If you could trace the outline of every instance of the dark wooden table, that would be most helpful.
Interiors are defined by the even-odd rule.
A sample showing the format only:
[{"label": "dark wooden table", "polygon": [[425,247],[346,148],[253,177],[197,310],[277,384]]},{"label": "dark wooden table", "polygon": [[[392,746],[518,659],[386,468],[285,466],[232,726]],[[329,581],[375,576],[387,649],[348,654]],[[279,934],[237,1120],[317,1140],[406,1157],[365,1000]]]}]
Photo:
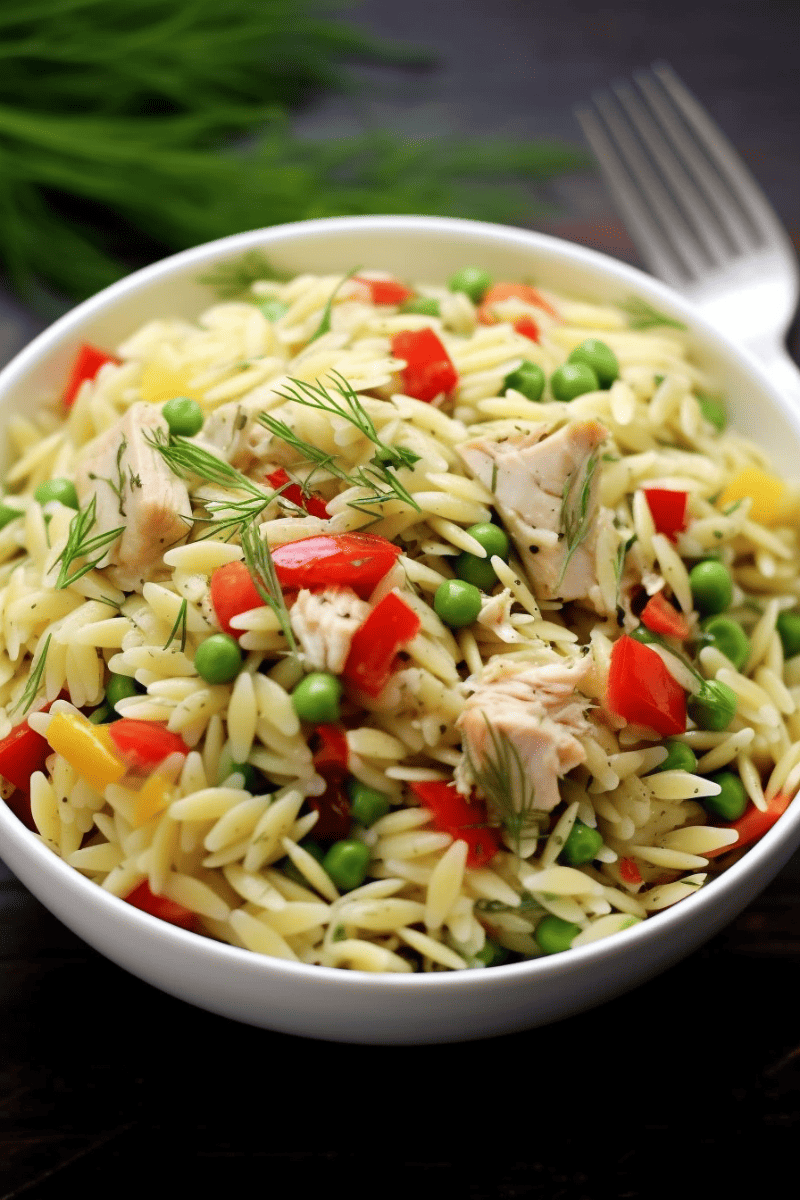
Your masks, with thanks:
[{"label": "dark wooden table", "polygon": [[[766,1194],[794,1164],[800,1056],[797,991],[800,956],[800,861],[797,857],[735,923],[694,956],[629,995],[548,1028],[479,1043],[422,1048],[366,1048],[307,1041],[251,1029],[189,1007],[126,975],[69,933],[6,872],[0,883],[0,1197],[52,1200],[80,1190],[87,1196],[225,1194],[243,1182],[261,1191],[309,1195],[457,1194],[475,1197],[589,1198],[685,1195],[734,1187]],[[577,0],[558,5],[537,0],[369,0],[353,14],[373,31],[426,43],[442,54],[439,67],[423,72],[363,71],[372,86],[368,98],[326,99],[303,114],[299,126],[317,137],[388,123],[412,136],[469,132],[501,136],[579,138],[571,109],[593,89],[660,57],[670,61],[722,124],[757,175],[795,239],[800,228],[800,94],[796,86],[797,0],[654,4]],[[635,253],[593,170],[587,168],[552,186],[557,213],[528,223],[635,261]],[[0,357],[6,359],[38,330],[37,320],[4,296],[0,301]]]}]

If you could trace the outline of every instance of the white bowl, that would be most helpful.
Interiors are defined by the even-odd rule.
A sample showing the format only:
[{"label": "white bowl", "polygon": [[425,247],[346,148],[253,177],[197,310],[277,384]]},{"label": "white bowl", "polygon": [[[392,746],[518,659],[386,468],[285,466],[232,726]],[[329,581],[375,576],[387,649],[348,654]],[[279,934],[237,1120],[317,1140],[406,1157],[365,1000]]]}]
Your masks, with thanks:
[{"label": "white bowl", "polygon": [[[424,975],[379,975],[303,965],[248,953],[163,923],[104,891],[58,859],[0,803],[0,855],[28,888],[77,935],[124,968],[165,991],[208,1010],[272,1030],[325,1039],[379,1044],[448,1042],[513,1032],[554,1021],[601,1003],[641,983],[690,953],[743,910],[785,864],[800,840],[800,806],[796,801],[774,828],[737,863],[687,900],[611,938],[548,958],[487,969]],[[522,230],[460,220],[406,217],[358,217],[312,221],[237,235],[179,254],[130,276],[79,306],[39,336],[0,374],[0,421],[14,411],[28,411],[42,393],[59,390],[78,343],[85,340],[110,348],[150,317],[179,314],[191,318],[208,306],[211,296],[196,279],[216,264],[258,247],[276,267],[292,273],[344,271],[358,265],[383,268],[405,278],[442,281],[463,265],[481,265],[497,278],[530,279],[557,291],[610,300],[638,296],[692,327],[697,358],[715,373],[727,391],[733,427],[762,444],[786,476],[796,475],[800,454],[800,417],[774,388],[757,363],[717,334],[673,291],[632,268],[588,249]]]}]

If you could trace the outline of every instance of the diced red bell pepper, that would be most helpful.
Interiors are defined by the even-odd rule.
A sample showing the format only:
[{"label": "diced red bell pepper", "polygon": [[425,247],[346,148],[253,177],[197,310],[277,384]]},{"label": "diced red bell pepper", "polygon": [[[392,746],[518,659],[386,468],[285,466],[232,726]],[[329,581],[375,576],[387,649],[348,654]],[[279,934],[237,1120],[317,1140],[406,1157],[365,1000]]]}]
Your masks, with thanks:
[{"label": "diced red bell pepper", "polygon": [[391,591],[375,607],[354,634],[342,674],[347,681],[373,698],[378,696],[386,684],[394,668],[399,651],[415,637],[421,628],[420,618],[401,597]]},{"label": "diced red bell pepper", "polygon": [[514,322],[513,325],[515,332],[533,341],[538,343],[540,334],[539,328],[530,316],[523,316]]},{"label": "diced red bell pepper", "polygon": [[684,640],[689,637],[691,629],[688,619],[680,612],[659,592],[650,598],[641,613],[641,620],[644,625],[653,632],[680,640]]},{"label": "diced red bell pepper", "polygon": [[422,329],[401,331],[393,336],[391,341],[392,355],[406,363],[401,373],[404,394],[428,403],[440,394],[452,392],[458,382],[458,374],[443,344],[433,329],[427,327]]},{"label": "diced red bell pepper", "polygon": [[468,845],[467,866],[474,868],[486,865],[500,849],[500,839],[498,830],[489,825],[485,804],[474,795],[469,800],[459,793],[452,784],[442,781],[411,783],[411,789],[424,807],[432,810],[434,822],[441,831],[450,834],[454,839],[466,841]]},{"label": "diced red bell pepper", "polygon": [[535,287],[523,283],[499,282],[490,286],[484,295],[477,311],[479,322],[489,325],[499,322],[492,310],[494,304],[513,297],[540,308],[556,319],[560,319],[560,314],[541,294]]},{"label": "diced red bell pepper", "polygon": [[413,290],[396,280],[390,279],[365,278],[356,274],[352,279],[365,288],[371,302],[377,305],[398,305],[403,303],[414,295]]},{"label": "diced red bell pepper", "polygon": [[281,468],[266,476],[268,484],[276,490],[282,488],[282,496],[310,515],[326,519],[330,516],[326,504],[319,497],[312,495],[306,495],[299,484],[291,482],[285,469]]},{"label": "diced red bell pepper", "polygon": [[315,741],[320,742],[313,759],[315,768],[322,775],[334,768],[346,773],[348,769],[349,757],[349,749],[345,731],[339,726],[331,724],[329,725],[317,725],[315,729]]},{"label": "diced red bell pepper", "polygon": [[632,885],[638,885],[644,882],[639,869],[633,858],[623,858],[618,861],[619,872],[621,879],[625,882]]},{"label": "diced red bell pepper", "polygon": [[316,536],[286,543],[273,549],[272,557],[278,579],[283,589],[298,590],[302,588],[315,589],[334,586],[349,586],[363,599],[367,599],[380,581],[395,564],[401,549],[379,535],[366,533],[345,533]]},{"label": "diced red bell pepper", "polygon": [[104,364],[111,362],[119,365],[123,360],[88,343],[80,346],[69,375],[65,389],[62,395],[62,402],[66,408],[71,408],[81,384],[85,381],[93,379]]},{"label": "diced red bell pepper", "polygon": [[759,810],[752,802],[742,817],[726,826],[738,832],[738,839],[735,843],[702,853],[705,858],[714,858],[745,847],[760,839],[777,821],[788,807],[792,797],[779,793],[767,801],[767,811]]},{"label": "diced red bell pepper", "polygon": [[105,726],[112,743],[130,770],[142,772],[149,772],[159,765],[172,753],[189,754],[189,748],[179,735],[154,722],[122,718]]},{"label": "diced red bell pepper", "polygon": [[686,732],[686,694],[669,672],[661,657],[651,648],[624,634],[613,646],[607,688],[607,703],[611,711],[629,722],[651,728],[664,737]]},{"label": "diced red bell pepper", "polygon": [[127,903],[162,920],[188,930],[197,931],[199,924],[197,915],[190,910],[166,897],[154,894],[151,889],[146,879],[124,898]]},{"label": "diced red bell pepper", "polygon": [[231,636],[237,638],[241,637],[244,631],[235,629],[229,624],[232,618],[250,610],[264,606],[264,601],[257,589],[245,564],[240,561],[234,561],[216,569],[210,578],[210,596],[213,608],[222,630]]},{"label": "diced red bell pepper", "polygon": [[0,741],[0,774],[16,788],[25,793],[29,792],[31,774],[43,770],[46,758],[53,752],[46,738],[31,729],[26,720],[12,729],[8,735]]},{"label": "diced red bell pepper", "polygon": [[672,542],[677,541],[677,534],[686,528],[686,512],[688,493],[681,491],[658,488],[647,488],[643,490],[654,521],[656,531],[666,536]]}]

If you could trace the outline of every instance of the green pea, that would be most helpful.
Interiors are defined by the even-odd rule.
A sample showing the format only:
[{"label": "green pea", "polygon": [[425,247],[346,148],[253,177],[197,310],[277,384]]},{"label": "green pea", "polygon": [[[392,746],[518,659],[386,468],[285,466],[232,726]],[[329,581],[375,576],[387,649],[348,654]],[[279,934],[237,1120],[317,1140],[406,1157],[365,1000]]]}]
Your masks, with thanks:
[{"label": "green pea", "polygon": [[509,956],[508,950],[493,940],[487,937],[481,950],[472,956],[472,961],[479,963],[486,967],[498,966],[505,962]]},{"label": "green pea", "polygon": [[509,538],[505,532],[500,526],[487,522],[481,522],[471,526],[465,531],[473,538],[486,550],[488,556],[498,556],[504,560],[508,559],[510,548]]},{"label": "green pea", "polygon": [[276,298],[268,298],[258,304],[257,306],[259,310],[266,319],[271,322],[275,322],[284,316],[289,310],[289,305],[282,301]]},{"label": "green pea", "polygon": [[575,867],[594,861],[604,839],[598,830],[587,825],[580,820],[576,820],[567,838],[558,860]]},{"label": "green pea", "polygon": [[538,924],[534,933],[534,939],[542,950],[548,954],[558,953],[569,949],[573,940],[581,931],[580,926],[552,915],[547,915]]},{"label": "green pea", "polygon": [[721,613],[730,606],[733,598],[733,584],[731,574],[724,564],[714,559],[707,559],[696,564],[689,573],[690,586],[695,606],[702,615],[711,615]]},{"label": "green pea", "polygon": [[569,354],[567,362],[577,364],[582,364],[590,368],[596,376],[602,388],[609,388],[619,375],[619,364],[615,354],[607,344],[595,338],[589,338],[584,341]]},{"label": "green pea", "polygon": [[704,394],[699,394],[697,398],[702,417],[720,432],[725,430],[727,423],[727,413],[723,402],[719,398]]},{"label": "green pea", "polygon": [[700,692],[688,698],[687,709],[692,719],[700,729],[718,732],[727,729],[736,713],[737,705],[736,695],[728,685],[716,680],[706,680],[702,686]]},{"label": "green pea", "polygon": [[533,363],[528,360],[524,360],[519,367],[505,376],[503,383],[503,390],[511,388],[519,392],[531,401],[536,402],[540,401],[546,382],[545,373],[539,365]]},{"label": "green pea", "polygon": [[777,628],[783,648],[784,657],[789,658],[800,653],[800,613],[794,612],[781,612],[777,618]]},{"label": "green pea", "polygon": [[128,676],[112,674],[106,686],[105,697],[107,704],[115,711],[116,704],[123,699],[140,694],[141,690],[134,679]]},{"label": "green pea", "polygon": [[23,510],[14,507],[3,502],[0,502],[0,529],[4,528],[9,523],[23,514]]},{"label": "green pea", "polygon": [[108,723],[118,719],[118,714],[115,713],[107,703],[103,703],[90,714],[88,719],[91,723],[96,725]]},{"label": "green pea", "polygon": [[296,686],[292,693],[292,703],[298,717],[303,721],[320,724],[334,723],[339,720],[342,689],[341,681],[334,675],[324,672],[312,672],[304,677]]},{"label": "green pea", "polygon": [[338,889],[342,891],[349,891],[359,886],[366,877],[371,854],[370,848],[362,842],[354,839],[346,839],[334,843],[325,854],[322,865]]},{"label": "green pea", "polygon": [[466,530],[487,552],[487,557],[482,559],[466,551],[458,555],[454,564],[456,574],[458,578],[477,587],[484,592],[492,591],[497,582],[497,576],[490,560],[495,554],[506,561],[509,553],[509,540],[503,529],[490,523],[479,523]]},{"label": "green pea", "polygon": [[261,777],[255,767],[248,762],[240,763],[234,761],[230,748],[227,744],[223,749],[219,760],[217,772],[217,785],[221,785],[234,774],[240,775],[243,780],[243,788],[255,795],[261,782]]},{"label": "green pea", "polygon": [[219,633],[206,638],[197,648],[194,658],[195,668],[202,679],[211,684],[220,684],[232,681],[242,668],[242,652],[236,639],[227,634]]},{"label": "green pea", "polygon": [[449,290],[453,292],[464,292],[475,304],[479,304],[485,293],[492,283],[492,277],[484,270],[474,267],[465,267],[453,275],[448,282]]},{"label": "green pea", "polygon": [[439,301],[432,297],[423,297],[419,296],[410,298],[401,306],[400,312],[435,317],[439,317],[441,313],[440,305]]},{"label": "green pea", "polygon": [[162,414],[168,425],[172,435],[191,437],[198,433],[203,426],[204,418],[202,409],[196,400],[186,397],[174,397],[162,405]]},{"label": "green pea", "polygon": [[598,378],[594,371],[584,363],[574,363],[566,362],[556,369],[551,376],[550,385],[553,396],[557,401],[568,402],[581,395],[599,390],[600,386]]},{"label": "green pea", "polygon": [[434,596],[434,609],[442,621],[452,628],[459,628],[473,624],[480,612],[482,601],[482,593],[475,584],[459,579],[444,581],[438,588]]},{"label": "green pea", "polygon": [[482,559],[465,551],[458,555],[454,563],[454,568],[458,578],[476,587],[484,592],[491,592],[497,582],[497,576],[489,558]]},{"label": "green pea", "polygon": [[730,618],[720,615],[714,615],[701,622],[701,644],[715,647],[731,661],[736,669],[740,670],[748,659],[750,652],[750,640],[741,625]]},{"label": "green pea", "polygon": [[367,828],[380,818],[388,813],[390,809],[390,800],[388,795],[375,789],[369,787],[356,779],[351,779],[346,786],[350,803],[351,817]]},{"label": "green pea", "polygon": [[667,752],[667,758],[659,765],[650,774],[666,771],[682,770],[693,774],[697,766],[697,758],[689,746],[677,739],[666,739],[663,745]]},{"label": "green pea", "polygon": [[701,803],[708,812],[726,821],[735,821],[743,815],[749,803],[749,799],[741,780],[737,774],[727,771],[720,771],[710,775],[708,779],[720,785],[721,790],[718,795],[703,797]]},{"label": "green pea", "polygon": [[65,478],[57,478],[50,480],[44,481],[38,485],[34,492],[34,499],[43,506],[51,501],[57,501],[66,506],[76,510],[80,507],[74,483],[70,480]]}]

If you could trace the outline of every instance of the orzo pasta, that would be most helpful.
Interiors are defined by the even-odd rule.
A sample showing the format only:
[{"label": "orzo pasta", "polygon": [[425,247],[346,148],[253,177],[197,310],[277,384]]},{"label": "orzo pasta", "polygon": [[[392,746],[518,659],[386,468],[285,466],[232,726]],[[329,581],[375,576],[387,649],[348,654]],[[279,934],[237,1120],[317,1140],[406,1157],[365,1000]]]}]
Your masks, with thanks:
[{"label": "orzo pasta", "polygon": [[405,283],[379,273],[255,280],[236,302],[215,303],[196,322],[158,316],[115,348],[82,347],[60,397],[8,425],[13,457],[0,510],[0,767],[7,802],[55,854],[103,888],[157,916],[260,954],[365,971],[461,970],[549,954],[614,934],[689,896],[774,824],[800,786],[800,578],[797,527],[799,489],[775,477],[759,448],[726,429],[724,399],[690,355],[685,330],[640,303],[609,307],[467,269],[442,286]]}]

